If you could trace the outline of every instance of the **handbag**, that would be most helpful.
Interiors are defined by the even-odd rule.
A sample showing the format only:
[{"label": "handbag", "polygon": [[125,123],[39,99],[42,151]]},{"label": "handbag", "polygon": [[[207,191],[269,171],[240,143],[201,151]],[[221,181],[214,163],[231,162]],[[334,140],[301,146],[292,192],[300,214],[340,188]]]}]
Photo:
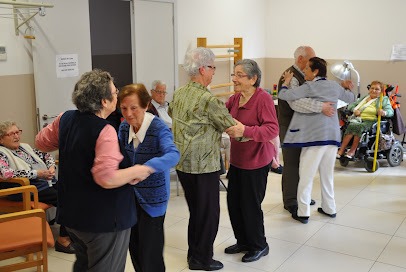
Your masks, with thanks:
[{"label": "handbag", "polygon": [[351,123],[362,123],[362,120],[360,116],[359,116],[352,115],[348,117],[348,121]]},{"label": "handbag", "polygon": [[392,132],[391,132],[387,134],[380,133],[378,145],[379,150],[387,150],[391,148],[395,141],[395,138]]}]

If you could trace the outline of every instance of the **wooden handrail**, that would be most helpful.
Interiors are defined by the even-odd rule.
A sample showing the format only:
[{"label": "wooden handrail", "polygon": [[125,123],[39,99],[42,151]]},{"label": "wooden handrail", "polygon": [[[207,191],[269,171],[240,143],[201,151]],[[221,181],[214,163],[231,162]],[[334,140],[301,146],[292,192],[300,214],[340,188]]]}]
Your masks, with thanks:
[{"label": "wooden handrail", "polygon": [[231,82],[232,83],[225,83],[213,85],[210,86],[210,89],[215,89],[225,87],[233,86],[235,84]]},{"label": "wooden handrail", "polygon": [[242,46],[239,44],[232,44],[228,45],[206,45],[206,48],[239,48]]},{"label": "wooden handrail", "polygon": [[236,57],[239,55],[235,54],[228,54],[226,55],[215,55],[216,58],[227,58]]},{"label": "wooden handrail", "polygon": [[214,95],[215,97],[219,97],[232,95],[236,93],[233,91],[229,91],[231,92],[226,92],[215,94]]}]

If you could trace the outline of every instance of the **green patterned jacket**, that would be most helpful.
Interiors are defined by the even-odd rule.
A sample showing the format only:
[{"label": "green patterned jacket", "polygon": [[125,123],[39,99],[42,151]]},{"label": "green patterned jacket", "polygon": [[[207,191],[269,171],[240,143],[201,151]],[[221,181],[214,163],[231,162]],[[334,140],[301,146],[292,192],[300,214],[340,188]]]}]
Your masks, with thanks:
[{"label": "green patterned jacket", "polygon": [[191,81],[186,85],[176,90],[168,111],[172,118],[173,122],[172,130],[174,134],[174,141],[181,154],[181,157],[176,169],[186,173],[198,174],[214,172],[220,170],[220,148],[221,134],[229,127],[235,125],[235,122],[222,101],[218,100],[206,87],[198,83]]}]

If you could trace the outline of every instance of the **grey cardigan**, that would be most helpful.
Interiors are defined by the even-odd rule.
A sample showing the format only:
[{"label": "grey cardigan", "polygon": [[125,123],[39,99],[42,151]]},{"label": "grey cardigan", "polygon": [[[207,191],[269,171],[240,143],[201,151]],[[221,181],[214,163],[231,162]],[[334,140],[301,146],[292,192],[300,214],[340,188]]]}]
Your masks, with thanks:
[{"label": "grey cardigan", "polygon": [[[337,114],[329,117],[321,113],[305,113],[295,112],[284,140],[283,147],[302,147],[317,146],[332,145],[341,146],[341,138]],[[315,81],[309,81],[298,87],[293,89],[287,89],[286,87],[280,90],[278,97],[280,99],[291,101],[306,97],[315,99],[324,102],[332,102],[336,104],[339,99],[347,103],[351,103],[355,100],[355,96],[351,91],[347,91],[336,82],[328,80],[324,78],[316,78]]]}]

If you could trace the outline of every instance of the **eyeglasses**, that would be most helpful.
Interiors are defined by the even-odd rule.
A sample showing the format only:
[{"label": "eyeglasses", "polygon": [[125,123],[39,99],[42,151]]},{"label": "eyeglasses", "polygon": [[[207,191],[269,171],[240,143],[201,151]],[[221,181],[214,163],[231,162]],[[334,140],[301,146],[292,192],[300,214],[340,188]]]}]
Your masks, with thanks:
[{"label": "eyeglasses", "polygon": [[206,67],[213,69],[215,71],[216,70],[216,66],[212,66],[208,65]]},{"label": "eyeglasses", "polygon": [[112,91],[112,94],[118,95],[119,91],[119,89],[117,87],[116,89],[113,93]]},{"label": "eyeglasses", "polygon": [[22,134],[22,130],[18,130],[18,131],[8,133],[3,135],[4,136],[12,137],[15,136],[20,136]]},{"label": "eyeglasses", "polygon": [[248,75],[246,74],[231,74],[231,77],[235,77],[239,79],[243,78],[244,77],[248,77]]},{"label": "eyeglasses", "polygon": [[152,90],[156,93],[159,94],[164,94],[164,95],[168,93],[165,91]]}]

